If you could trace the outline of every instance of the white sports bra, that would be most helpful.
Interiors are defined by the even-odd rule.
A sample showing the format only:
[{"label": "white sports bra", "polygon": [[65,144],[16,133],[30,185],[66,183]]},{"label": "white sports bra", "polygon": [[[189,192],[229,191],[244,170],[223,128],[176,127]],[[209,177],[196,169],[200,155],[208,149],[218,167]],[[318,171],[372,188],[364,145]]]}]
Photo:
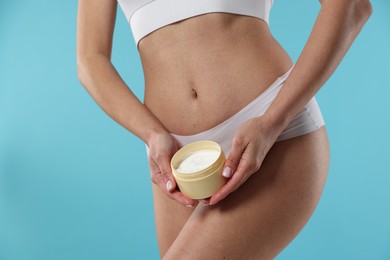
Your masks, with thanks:
[{"label": "white sports bra", "polygon": [[217,12],[224,12],[252,16],[263,20],[269,25],[269,14],[274,0],[117,0],[129,23],[131,28],[138,51],[138,44],[140,40],[148,34],[164,26],[187,18],[206,13]]}]

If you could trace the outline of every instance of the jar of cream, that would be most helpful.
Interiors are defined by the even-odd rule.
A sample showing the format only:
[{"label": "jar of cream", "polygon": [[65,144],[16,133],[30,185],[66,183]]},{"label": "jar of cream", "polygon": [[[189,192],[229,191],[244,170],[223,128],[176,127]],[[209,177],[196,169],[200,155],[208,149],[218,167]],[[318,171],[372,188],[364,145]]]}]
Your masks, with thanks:
[{"label": "jar of cream", "polygon": [[228,181],[222,175],[223,166],[225,162],[225,155],[220,145],[214,141],[202,140],[187,144],[177,151],[171,159],[171,166],[173,175],[180,190],[183,194],[193,199],[202,199],[210,197],[224,185]]}]

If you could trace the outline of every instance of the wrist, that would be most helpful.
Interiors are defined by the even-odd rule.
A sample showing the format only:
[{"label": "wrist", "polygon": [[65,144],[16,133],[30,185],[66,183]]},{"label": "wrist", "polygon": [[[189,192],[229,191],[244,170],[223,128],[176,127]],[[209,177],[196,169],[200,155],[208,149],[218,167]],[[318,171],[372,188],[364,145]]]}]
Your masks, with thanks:
[{"label": "wrist", "polygon": [[263,125],[264,123],[267,127],[268,128],[273,130],[271,131],[282,131],[287,127],[288,123],[288,119],[286,115],[287,114],[280,114],[268,112],[267,114],[267,112],[260,117],[262,117]]},{"label": "wrist", "polygon": [[161,126],[153,126],[148,128],[147,129],[145,132],[145,138],[144,142],[149,146],[150,143],[153,138],[159,135],[166,134],[168,134],[168,130]]}]

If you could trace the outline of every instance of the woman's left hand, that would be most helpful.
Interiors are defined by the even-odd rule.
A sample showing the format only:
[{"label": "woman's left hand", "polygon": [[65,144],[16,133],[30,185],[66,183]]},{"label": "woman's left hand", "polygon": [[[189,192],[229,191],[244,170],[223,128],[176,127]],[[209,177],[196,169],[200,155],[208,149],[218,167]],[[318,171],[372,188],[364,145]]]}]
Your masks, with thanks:
[{"label": "woman's left hand", "polygon": [[225,162],[223,174],[226,178],[230,178],[226,184],[221,189],[208,199],[203,201],[205,203],[209,202],[212,205],[220,201],[243,184],[252,174],[258,171],[266,155],[282,131],[281,127],[277,127],[269,122],[262,115],[249,120],[239,127],[235,133],[232,143],[232,148]]}]

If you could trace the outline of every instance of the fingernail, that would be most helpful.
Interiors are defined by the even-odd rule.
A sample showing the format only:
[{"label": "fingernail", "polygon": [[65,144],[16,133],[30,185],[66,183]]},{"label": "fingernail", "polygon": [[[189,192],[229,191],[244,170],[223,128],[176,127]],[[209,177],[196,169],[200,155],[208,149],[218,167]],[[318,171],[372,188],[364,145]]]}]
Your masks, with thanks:
[{"label": "fingernail", "polygon": [[189,204],[187,204],[184,206],[191,208],[193,208],[193,205]]},{"label": "fingernail", "polygon": [[231,176],[232,172],[231,168],[229,167],[225,167],[222,174],[223,176],[229,178]]},{"label": "fingernail", "polygon": [[168,191],[172,191],[170,190],[173,188],[173,184],[171,180],[168,180],[166,184],[166,187]]}]

